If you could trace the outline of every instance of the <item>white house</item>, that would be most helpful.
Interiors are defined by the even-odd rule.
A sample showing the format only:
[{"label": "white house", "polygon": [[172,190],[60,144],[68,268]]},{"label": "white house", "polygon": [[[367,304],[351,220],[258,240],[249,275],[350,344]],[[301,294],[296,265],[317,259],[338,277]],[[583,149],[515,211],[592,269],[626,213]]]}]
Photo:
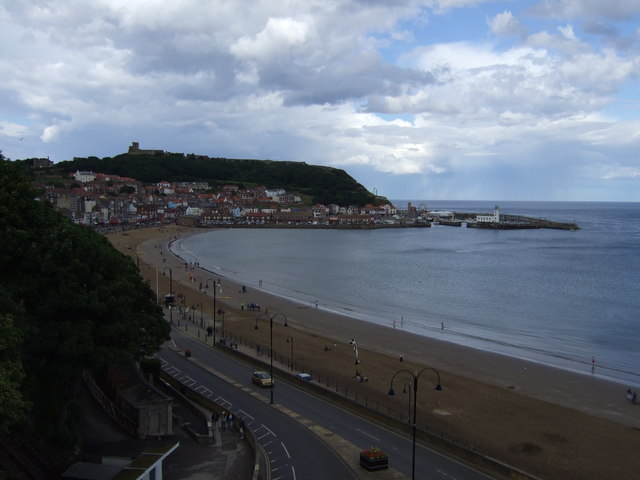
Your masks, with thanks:
[{"label": "white house", "polygon": [[476,217],[476,221],[478,222],[489,223],[500,223],[500,215],[499,206],[495,206],[494,211],[492,215],[477,215]]},{"label": "white house", "polygon": [[93,172],[89,171],[81,171],[77,170],[75,174],[73,175],[75,180],[79,182],[84,183],[92,182],[95,180],[96,176]]},{"label": "white house", "polygon": [[202,209],[198,207],[188,207],[185,212],[185,215],[190,216],[196,216],[198,217],[202,215]]}]

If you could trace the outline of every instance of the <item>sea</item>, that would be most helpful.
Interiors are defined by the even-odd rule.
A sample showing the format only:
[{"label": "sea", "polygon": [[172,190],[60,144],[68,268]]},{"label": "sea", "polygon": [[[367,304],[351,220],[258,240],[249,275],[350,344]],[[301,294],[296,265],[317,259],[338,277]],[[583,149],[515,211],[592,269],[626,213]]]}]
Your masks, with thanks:
[{"label": "sea", "polygon": [[590,375],[596,375],[629,386],[640,387],[640,203],[393,200],[395,206],[404,210],[409,203],[422,208],[460,212],[491,213],[497,204],[502,214],[513,214],[579,224],[579,231],[545,229],[525,230],[492,230],[434,225],[430,228],[410,228],[363,230],[311,229],[218,229],[175,241],[171,250],[186,261],[197,263],[214,274],[306,304],[397,329],[525,359]]}]

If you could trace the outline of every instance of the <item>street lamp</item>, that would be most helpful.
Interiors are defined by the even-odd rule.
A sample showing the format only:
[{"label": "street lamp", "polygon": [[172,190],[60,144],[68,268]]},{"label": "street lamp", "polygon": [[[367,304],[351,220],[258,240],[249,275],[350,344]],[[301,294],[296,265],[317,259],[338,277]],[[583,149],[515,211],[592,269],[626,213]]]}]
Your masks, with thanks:
[{"label": "street lamp", "polygon": [[418,379],[423,372],[430,370],[436,373],[437,377],[437,383],[433,389],[440,392],[442,389],[440,382],[440,373],[435,369],[430,367],[426,367],[416,373],[412,372],[407,369],[402,369],[395,372],[391,379],[389,392],[387,393],[391,396],[395,395],[395,392],[393,388],[393,381],[398,374],[403,373],[409,374],[413,379],[413,420],[412,431],[413,435],[412,444],[412,480],[415,480],[415,462],[416,440],[416,427],[417,405],[417,395]]},{"label": "street lamp", "polygon": [[412,396],[411,393],[412,389],[411,382],[405,382],[403,388],[402,393],[404,394],[408,393],[409,394],[408,399],[409,397],[408,421],[411,421],[411,400]]},{"label": "street lamp", "polygon": [[284,317],[284,326],[288,328],[287,318],[285,314],[281,312],[278,312],[271,316],[271,315],[265,313],[260,315],[256,319],[255,330],[258,330],[258,320],[264,317],[269,318],[270,332],[270,374],[271,378],[270,393],[270,403],[273,404],[274,403],[273,396],[274,383],[273,364],[273,322],[276,317],[280,315]]},{"label": "street lamp", "polygon": [[219,284],[212,278],[208,278],[205,283],[205,288],[209,287],[208,286],[208,283],[211,279],[213,286],[214,297],[213,306],[213,345],[215,348],[216,344],[216,294],[217,288],[216,288]]},{"label": "street lamp", "polygon": [[174,300],[173,292],[172,287],[172,269],[169,267],[164,267],[163,270],[163,276],[165,275],[165,271],[167,268],[169,269],[170,281],[169,303],[170,317],[170,324],[172,324],[172,315]]},{"label": "street lamp", "polygon": [[226,313],[224,309],[218,309],[217,313],[221,315],[222,315],[222,331],[223,339],[225,336],[225,313]]},{"label": "street lamp", "polygon": [[294,367],[293,354],[294,344],[294,340],[292,335],[288,335],[286,339],[286,342],[291,344],[290,366],[290,369],[293,373]]}]

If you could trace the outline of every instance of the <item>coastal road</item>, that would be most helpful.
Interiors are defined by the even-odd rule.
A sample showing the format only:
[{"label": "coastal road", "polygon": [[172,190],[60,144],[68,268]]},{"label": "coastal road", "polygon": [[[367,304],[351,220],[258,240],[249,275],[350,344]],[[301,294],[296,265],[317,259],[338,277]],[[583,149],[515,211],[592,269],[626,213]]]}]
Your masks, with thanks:
[{"label": "coastal road", "polygon": [[[268,452],[274,469],[274,478],[292,479],[337,478],[343,479],[356,478],[347,466],[312,430],[329,432],[346,444],[355,446],[354,452],[376,445],[390,455],[390,466],[410,478],[412,444],[411,439],[398,434],[285,382],[275,374],[274,402],[278,408],[268,405],[269,389],[262,389],[252,384],[250,379],[253,368],[175,329],[172,335],[180,350],[191,349],[193,357],[203,368],[170,349],[162,349],[158,355],[163,362],[163,368],[191,388],[220,402],[230,411],[245,421]],[[416,449],[416,478],[482,480],[490,478],[450,458],[445,457],[417,444]],[[226,378],[222,379],[211,373],[211,369],[222,374]],[[256,395],[264,396],[261,401]]]},{"label": "coastal road", "polygon": [[[163,362],[162,367],[164,371],[178,379],[185,385],[219,404],[236,417],[242,419],[252,431],[256,440],[267,452],[270,462],[271,478],[282,480],[325,478],[356,479],[350,468],[345,464],[339,456],[315,435],[298,422],[262,401],[255,398],[247,389],[254,390],[249,380],[244,386],[230,383],[221,379],[169,349],[162,349],[157,355]],[[225,356],[212,352],[208,349],[207,363],[216,368],[220,367],[219,357]],[[207,352],[198,348],[198,342],[190,347],[194,356],[201,358]],[[242,371],[246,379],[250,379],[250,370],[246,366]]]}]

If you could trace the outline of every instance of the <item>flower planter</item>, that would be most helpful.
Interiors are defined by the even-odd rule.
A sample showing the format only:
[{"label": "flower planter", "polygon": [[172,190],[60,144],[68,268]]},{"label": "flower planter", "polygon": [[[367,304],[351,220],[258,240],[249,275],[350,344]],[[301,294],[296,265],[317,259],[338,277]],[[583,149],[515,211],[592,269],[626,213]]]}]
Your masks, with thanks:
[{"label": "flower planter", "polygon": [[388,456],[383,452],[379,451],[365,450],[360,453],[360,465],[364,468],[369,471],[383,470],[388,468]]},{"label": "flower planter", "polygon": [[191,350],[187,349],[184,352],[185,357],[191,357]]}]

